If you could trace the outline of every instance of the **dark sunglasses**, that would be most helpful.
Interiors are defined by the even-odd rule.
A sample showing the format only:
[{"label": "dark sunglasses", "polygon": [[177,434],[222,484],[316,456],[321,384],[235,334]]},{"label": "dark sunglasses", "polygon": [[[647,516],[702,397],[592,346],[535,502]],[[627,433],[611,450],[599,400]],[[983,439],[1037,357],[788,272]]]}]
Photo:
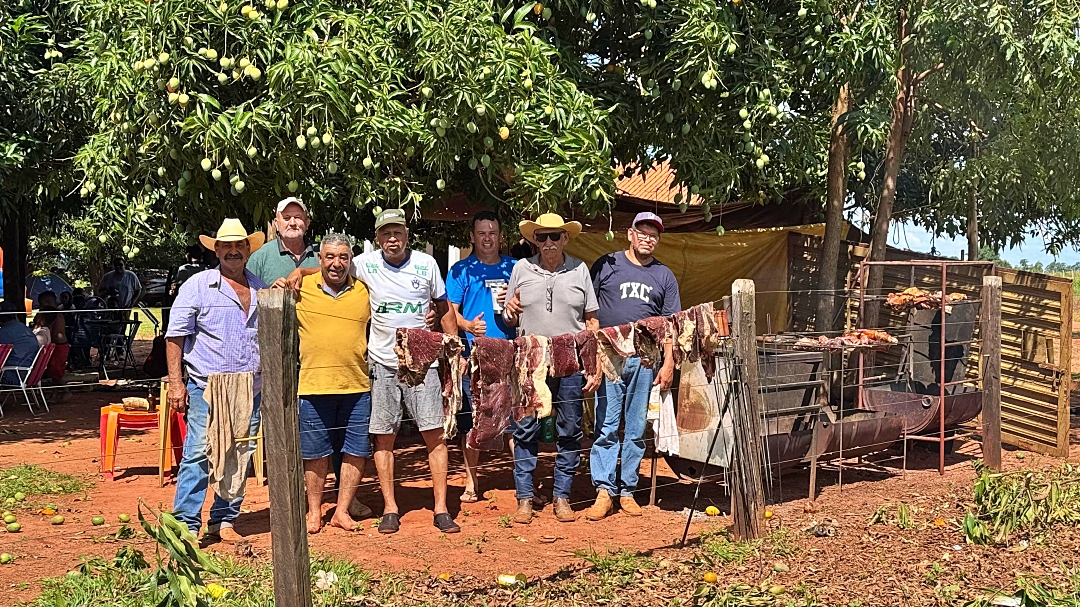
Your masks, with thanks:
[{"label": "dark sunglasses", "polygon": [[555,233],[534,233],[534,236],[537,242],[540,243],[548,241],[549,239],[553,241],[557,241],[561,239],[563,232],[557,232]]}]

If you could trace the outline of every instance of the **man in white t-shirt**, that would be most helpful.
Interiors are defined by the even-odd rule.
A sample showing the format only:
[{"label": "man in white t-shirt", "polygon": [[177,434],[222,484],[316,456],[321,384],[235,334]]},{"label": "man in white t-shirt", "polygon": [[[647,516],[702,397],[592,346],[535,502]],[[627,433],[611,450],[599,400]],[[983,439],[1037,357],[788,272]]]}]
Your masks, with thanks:
[{"label": "man in white t-shirt", "polygon": [[[351,275],[366,284],[370,296],[371,322],[368,343],[368,357],[372,407],[369,430],[374,442],[374,458],[385,505],[379,528],[380,533],[388,534],[398,531],[400,523],[394,488],[394,443],[401,424],[403,406],[417,426],[427,447],[434,494],[434,525],[445,534],[461,532],[446,506],[448,457],[444,436],[444,420],[442,390],[436,364],[430,368],[424,382],[416,387],[406,386],[397,379],[398,359],[394,350],[397,328],[426,328],[425,318],[433,305],[443,331],[457,335],[455,316],[449,313],[445,286],[435,259],[425,253],[409,250],[405,213],[399,209],[386,209],[376,219],[376,241],[380,249],[353,257]],[[286,282],[293,286],[299,277],[316,270],[297,269],[291,274]]]}]

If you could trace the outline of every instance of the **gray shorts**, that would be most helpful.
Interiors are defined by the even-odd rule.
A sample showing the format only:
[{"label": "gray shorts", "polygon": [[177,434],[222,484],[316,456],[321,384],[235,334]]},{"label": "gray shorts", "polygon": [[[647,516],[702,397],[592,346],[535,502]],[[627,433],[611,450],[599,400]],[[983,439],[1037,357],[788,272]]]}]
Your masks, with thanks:
[{"label": "gray shorts", "polygon": [[368,364],[371,381],[371,399],[372,403],[369,432],[376,435],[397,434],[402,420],[402,405],[421,432],[431,430],[444,428],[444,411],[441,385],[436,367],[429,369],[424,382],[417,387],[407,387],[396,378],[397,370],[372,361]]}]

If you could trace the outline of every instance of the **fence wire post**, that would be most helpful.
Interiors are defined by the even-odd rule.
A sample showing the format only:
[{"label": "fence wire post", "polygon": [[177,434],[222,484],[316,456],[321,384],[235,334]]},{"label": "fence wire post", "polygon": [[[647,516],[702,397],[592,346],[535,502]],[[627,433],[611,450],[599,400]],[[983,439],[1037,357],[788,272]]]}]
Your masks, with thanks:
[{"label": "fence wire post", "polygon": [[764,406],[759,383],[755,319],[755,285],[752,280],[740,279],[734,281],[732,288],[734,340],[738,364],[742,367],[739,374],[743,398],[735,399],[733,413],[734,447],[732,497],[733,532],[738,541],[762,538],[765,500],[762,476],[762,443],[760,427]]},{"label": "fence wire post", "polygon": [[1001,316],[1002,277],[998,276],[983,276],[981,312],[982,328],[980,351],[983,362],[981,374],[982,382],[982,421],[983,427],[982,448],[984,464],[995,471],[1000,471],[1001,465]]},{"label": "fence wire post", "polygon": [[305,519],[306,504],[299,430],[298,381],[299,342],[295,292],[284,289],[270,289],[257,292],[262,380],[262,423],[266,445],[269,487],[272,553],[275,605],[279,607],[308,607],[312,606],[309,553]]}]

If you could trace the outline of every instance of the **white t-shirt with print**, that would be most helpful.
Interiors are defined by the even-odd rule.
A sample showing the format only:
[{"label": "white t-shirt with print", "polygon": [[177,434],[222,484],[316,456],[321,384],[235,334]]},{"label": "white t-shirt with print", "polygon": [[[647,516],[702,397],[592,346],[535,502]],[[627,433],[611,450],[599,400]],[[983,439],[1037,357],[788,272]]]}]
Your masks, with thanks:
[{"label": "white t-shirt with print", "polygon": [[369,291],[371,310],[371,329],[368,342],[369,356],[373,361],[391,368],[398,368],[398,359],[394,350],[397,328],[426,328],[425,317],[429,310],[431,301],[446,299],[446,289],[437,263],[433,257],[422,252],[412,251],[399,268],[385,261],[381,249],[355,256],[352,262],[351,273],[353,277],[364,282]]}]

